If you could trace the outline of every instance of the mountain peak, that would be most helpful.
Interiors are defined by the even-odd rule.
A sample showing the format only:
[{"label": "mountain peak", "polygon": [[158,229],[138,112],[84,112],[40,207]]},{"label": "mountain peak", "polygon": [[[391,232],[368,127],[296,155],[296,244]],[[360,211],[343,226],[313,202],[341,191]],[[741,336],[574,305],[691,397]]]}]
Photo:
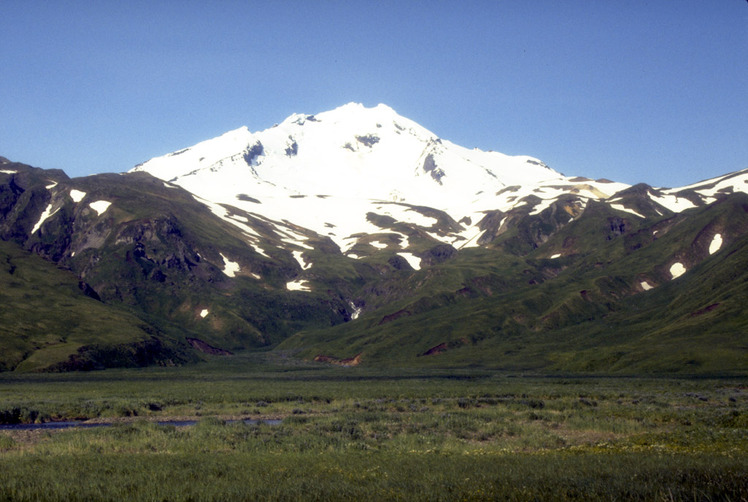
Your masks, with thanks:
[{"label": "mountain peak", "polygon": [[[294,114],[274,127],[254,133],[245,126],[137,166],[135,175],[105,174],[69,180],[64,174],[0,160],[0,259],[6,265],[5,282],[23,293],[11,295],[10,313],[32,299],[41,306],[69,304],[71,290],[105,305],[121,304],[127,313],[140,308],[144,319],[122,318],[124,329],[103,329],[116,346],[97,343],[90,321],[51,347],[46,327],[11,355],[1,349],[0,364],[32,369],[57,353],[63,362],[47,369],[86,369],[100,359],[120,365],[122,347],[155,355],[150,361],[171,364],[181,352],[171,333],[186,337],[191,347],[230,351],[275,344],[286,337],[331,347],[362,346],[368,361],[397,346],[398,358],[409,350],[413,359],[446,351],[462,351],[459,361],[479,356],[492,365],[512,354],[520,337],[555,342],[611,329],[625,341],[599,357],[595,347],[582,365],[571,344],[559,359],[544,356],[554,368],[564,359],[573,367],[629,370],[632,333],[660,333],[672,338],[710,329],[722,341],[724,329],[740,329],[741,301],[730,301],[748,276],[745,250],[748,222],[748,192],[748,170],[672,190],[561,175],[537,159],[463,148],[437,136],[384,105],[371,108],[353,103],[315,115]],[[28,250],[57,263],[52,282],[69,286],[54,302],[26,287],[24,271],[13,271],[29,258]],[[696,357],[690,349],[671,360],[691,371]],[[725,351],[720,348],[705,370],[724,371]],[[728,352],[738,354],[745,341],[737,337]],[[17,317],[15,332],[26,333],[28,323]],[[62,277],[60,269],[74,270],[77,277]],[[537,358],[537,348],[528,348],[524,357]],[[729,326],[713,327],[718,319],[729,319]],[[621,312],[632,314],[634,321],[622,322]],[[640,338],[649,358],[649,338]],[[125,363],[142,364],[138,355]],[[341,324],[332,335],[325,328]]]},{"label": "mountain peak", "polygon": [[327,121],[329,123],[337,124],[341,127],[348,127],[356,129],[357,131],[378,129],[396,127],[402,129],[417,129],[420,135],[431,137],[435,135],[416,123],[400,115],[392,108],[384,104],[379,104],[373,107],[368,107],[358,102],[351,102],[331,110],[304,117],[307,119],[319,122]]},{"label": "mountain peak", "polygon": [[363,103],[357,102],[349,102],[334,109],[333,112],[347,112],[351,113],[362,112],[375,112],[390,113],[397,114],[394,110],[386,104],[380,103],[375,106],[371,107],[366,107]]},{"label": "mountain peak", "polygon": [[[293,114],[276,126],[254,133],[244,127],[188,148],[149,161],[135,168],[180,186],[208,201],[230,205],[278,220],[287,220],[332,238],[342,248],[349,247],[348,237],[357,233],[378,231],[371,222],[372,214],[388,215],[394,210],[385,208],[382,203],[437,208],[455,221],[474,222],[461,230],[474,235],[487,211],[504,211],[526,204],[542,210],[563,194],[571,193],[585,201],[589,198],[603,198],[628,185],[609,184],[599,188],[592,180],[584,185],[553,170],[539,160],[526,156],[512,156],[461,147],[441,138],[415,122],[399,115],[389,106],[382,104],[368,108],[360,103],[351,102],[332,110],[311,115]],[[418,220],[416,212],[400,212],[397,219]]]}]

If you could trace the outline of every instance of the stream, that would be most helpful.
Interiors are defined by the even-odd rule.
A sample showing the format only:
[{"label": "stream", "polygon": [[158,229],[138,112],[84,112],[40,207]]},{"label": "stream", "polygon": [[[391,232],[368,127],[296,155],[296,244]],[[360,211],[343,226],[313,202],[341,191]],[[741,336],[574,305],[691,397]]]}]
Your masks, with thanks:
[{"label": "stream", "polygon": [[[123,422],[106,422],[96,423],[77,421],[60,421],[56,422],[51,422],[27,424],[0,424],[0,431],[5,430],[13,431],[26,430],[55,430],[73,428],[83,428],[110,427],[119,424],[123,424]],[[167,420],[154,422],[160,425],[181,427],[197,425],[198,421],[196,420]],[[279,419],[268,419],[264,420],[252,419],[246,419],[244,420],[226,420],[225,423],[231,423],[242,422],[246,424],[257,424],[262,423],[270,425],[278,425],[283,421]]]}]

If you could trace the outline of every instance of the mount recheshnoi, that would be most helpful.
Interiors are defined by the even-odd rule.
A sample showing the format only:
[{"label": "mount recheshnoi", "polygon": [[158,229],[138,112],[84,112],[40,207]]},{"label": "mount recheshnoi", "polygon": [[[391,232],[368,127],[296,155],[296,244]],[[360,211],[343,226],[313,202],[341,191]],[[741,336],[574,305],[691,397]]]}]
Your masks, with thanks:
[{"label": "mount recheshnoi", "polygon": [[748,171],[739,171],[675,189],[563,175],[535,158],[465,148],[443,139],[384,105],[369,108],[353,103],[315,115],[294,114],[272,128],[253,133],[245,127],[141,164],[128,171],[70,179],[64,173],[0,159],[0,254],[3,300],[0,370],[51,371],[184,363],[260,348],[321,364],[484,366],[494,368],[550,371],[715,373],[745,370],[746,237],[748,232]]}]

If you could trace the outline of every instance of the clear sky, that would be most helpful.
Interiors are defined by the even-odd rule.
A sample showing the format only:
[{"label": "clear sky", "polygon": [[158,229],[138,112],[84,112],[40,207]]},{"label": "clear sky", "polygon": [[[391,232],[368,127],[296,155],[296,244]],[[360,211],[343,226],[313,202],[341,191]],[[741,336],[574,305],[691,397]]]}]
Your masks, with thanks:
[{"label": "clear sky", "polygon": [[190,1],[74,1],[3,0],[0,11],[0,156],[41,167],[63,169],[71,176],[124,171],[145,160],[192,145],[244,125],[253,131],[265,129],[295,113],[319,113],[355,100],[371,107],[382,102],[443,138],[464,146],[537,157],[564,174],[662,186],[678,186],[748,167],[748,2],[744,0],[677,0],[355,1]]}]

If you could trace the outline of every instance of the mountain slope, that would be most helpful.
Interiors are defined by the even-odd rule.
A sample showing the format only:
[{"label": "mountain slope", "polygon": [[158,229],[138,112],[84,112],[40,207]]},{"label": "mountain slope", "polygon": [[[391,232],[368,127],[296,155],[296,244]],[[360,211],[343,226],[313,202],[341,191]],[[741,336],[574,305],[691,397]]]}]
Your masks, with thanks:
[{"label": "mountain slope", "polygon": [[[748,171],[732,173],[682,188],[659,188],[564,176],[534,158],[465,149],[440,138],[383,105],[370,109],[351,104],[316,115],[294,115],[271,129],[252,134],[245,128],[141,164],[130,172],[69,179],[62,171],[47,171],[0,159],[0,239],[62,267],[105,310],[130,315],[149,330],[161,344],[182,351],[180,361],[198,359],[200,351],[220,354],[260,348],[287,351],[307,359],[373,365],[481,366],[551,371],[744,373],[748,342],[741,303],[746,294],[744,246],[748,233]],[[8,369],[70,367],[70,352],[42,365],[31,365],[38,343],[3,361]],[[137,331],[106,340],[105,347],[138,347]]]},{"label": "mountain slope", "polygon": [[[349,319],[351,307],[332,289],[319,294],[293,292],[288,288],[301,269],[294,254],[280,246],[282,239],[263,221],[256,222],[269,253],[257,253],[246,245],[233,226],[214,215],[212,211],[188,193],[176,187],[165,187],[162,182],[144,173],[124,175],[108,174],[70,180],[43,170],[8,162],[0,175],[5,181],[0,192],[5,194],[1,209],[0,236],[74,273],[87,291],[107,305],[134,310],[142,318],[153,319],[178,329],[182,337],[199,339],[217,348],[232,351],[273,344],[306,325],[327,326]],[[341,273],[356,274],[352,269]],[[324,279],[336,283],[333,277]]]},{"label": "mountain slope", "polygon": [[[648,226],[624,223],[625,233],[611,231],[610,222],[617,218],[605,205],[589,208],[575,223],[548,241],[549,251],[542,247],[524,257],[509,259],[492,250],[472,251],[424,272],[415,272],[402,287],[412,293],[403,300],[350,323],[329,330],[301,332],[282,343],[280,349],[296,351],[308,359],[320,355],[344,359],[360,354],[360,360],[377,365],[481,365],[506,369],[545,369],[634,373],[644,371],[666,371],[726,373],[745,370],[748,320],[742,309],[746,299],[748,196],[738,193],[718,204]],[[575,253],[552,259],[546,256],[568,242],[573,235]],[[642,234],[651,234],[667,225],[670,231],[642,246]],[[680,263],[689,271],[676,278],[674,263]],[[712,245],[717,234],[722,236],[720,250]]]},{"label": "mountain slope", "polygon": [[[134,168],[179,185],[207,200],[228,204],[278,220],[287,220],[331,238],[343,251],[348,251],[358,242],[357,233],[373,234],[390,230],[378,220],[391,218],[421,227],[433,240],[460,247],[477,245],[478,224],[487,210],[506,210],[525,203],[539,210],[561,193],[573,193],[580,201],[610,195],[627,185],[565,177],[536,159],[524,156],[512,157],[495,152],[469,150],[442,139],[383,105],[368,109],[352,103],[331,111],[314,115],[293,115],[277,126],[257,133],[251,133],[243,128],[166,156],[152,159]],[[449,217],[451,224],[446,226],[431,214],[422,212],[419,207],[435,208]]]},{"label": "mountain slope", "polygon": [[0,359],[0,371],[7,370],[29,371],[44,370],[92,369],[115,366],[172,365],[195,361],[195,356],[184,341],[174,337],[128,311],[105,305],[69,271],[62,270],[10,242],[0,241],[0,301],[4,307],[0,310],[0,343],[3,350]]}]

